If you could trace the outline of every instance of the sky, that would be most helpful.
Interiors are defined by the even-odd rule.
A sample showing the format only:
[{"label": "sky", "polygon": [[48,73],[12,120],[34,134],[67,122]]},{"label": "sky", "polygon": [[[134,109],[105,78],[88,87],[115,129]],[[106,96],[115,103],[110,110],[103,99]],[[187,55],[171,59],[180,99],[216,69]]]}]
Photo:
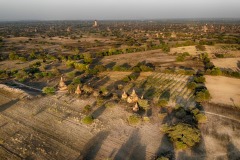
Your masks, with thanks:
[{"label": "sky", "polygon": [[190,18],[240,18],[240,0],[0,0],[0,20],[6,20],[10,21],[15,20],[95,20],[93,19],[102,20],[116,20],[149,19],[167,19]]}]

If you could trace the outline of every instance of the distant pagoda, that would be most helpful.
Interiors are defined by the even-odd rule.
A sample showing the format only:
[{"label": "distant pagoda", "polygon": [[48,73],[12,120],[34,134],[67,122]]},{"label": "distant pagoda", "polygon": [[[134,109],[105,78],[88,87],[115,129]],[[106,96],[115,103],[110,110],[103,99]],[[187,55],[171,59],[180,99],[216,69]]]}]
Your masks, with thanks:
[{"label": "distant pagoda", "polygon": [[94,27],[98,27],[98,23],[95,19],[93,26]]}]

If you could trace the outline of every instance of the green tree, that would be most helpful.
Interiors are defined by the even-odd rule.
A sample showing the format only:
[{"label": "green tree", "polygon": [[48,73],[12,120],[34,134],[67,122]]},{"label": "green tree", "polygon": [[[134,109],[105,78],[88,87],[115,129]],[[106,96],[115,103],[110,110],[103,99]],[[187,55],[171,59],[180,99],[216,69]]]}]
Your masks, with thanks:
[{"label": "green tree", "polygon": [[179,124],[173,126],[169,126],[165,124],[162,128],[162,131],[167,134],[171,141],[173,142],[176,149],[185,149],[190,148],[197,144],[201,140],[200,136],[200,130],[195,127],[192,126],[188,124],[183,123],[179,123]]},{"label": "green tree", "polygon": [[88,53],[85,53],[83,54],[84,58],[84,62],[88,64],[92,63],[93,61],[91,54],[87,52]]},{"label": "green tree", "polygon": [[43,93],[48,94],[55,94],[55,88],[53,87],[44,87],[42,90]]},{"label": "green tree", "polygon": [[206,90],[203,90],[199,92],[197,92],[195,99],[197,102],[205,102],[210,100],[211,98],[211,96],[208,90],[204,89]]}]

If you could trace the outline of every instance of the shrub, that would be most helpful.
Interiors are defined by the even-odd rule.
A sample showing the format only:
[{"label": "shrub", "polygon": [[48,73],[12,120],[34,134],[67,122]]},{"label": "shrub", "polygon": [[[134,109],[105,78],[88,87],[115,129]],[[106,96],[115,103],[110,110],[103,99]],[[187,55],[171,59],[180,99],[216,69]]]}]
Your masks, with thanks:
[{"label": "shrub", "polygon": [[66,63],[67,66],[73,68],[74,66],[74,61],[72,61],[68,60]]},{"label": "shrub", "polygon": [[133,72],[141,72],[141,71],[140,67],[136,66],[132,68]]},{"label": "shrub", "polygon": [[69,94],[70,93],[75,93],[77,86],[77,84],[74,84],[72,83],[67,86]]},{"label": "shrub", "polygon": [[127,82],[131,81],[130,80],[128,76],[127,76],[123,78],[122,81]]},{"label": "shrub", "polygon": [[207,119],[206,115],[203,113],[201,113],[199,109],[195,108],[194,108],[192,109],[191,110],[192,114],[193,112],[194,117],[198,123],[206,123]]},{"label": "shrub", "polygon": [[198,102],[202,102],[209,101],[211,98],[211,96],[208,90],[205,89],[201,91],[196,93],[195,101],[196,100]]},{"label": "shrub", "polygon": [[98,97],[97,100],[97,105],[100,106],[104,103],[104,99],[103,99],[100,97]]},{"label": "shrub", "polygon": [[85,85],[83,87],[83,91],[86,93],[92,93],[93,92],[93,88],[89,86]]},{"label": "shrub", "polygon": [[169,160],[169,158],[161,156],[162,157],[160,157],[155,160]]},{"label": "shrub", "polygon": [[113,71],[126,71],[129,70],[125,67],[117,65],[116,64],[113,68]]},{"label": "shrub", "polygon": [[135,114],[134,114],[130,116],[129,116],[127,120],[130,125],[136,125],[140,122],[141,118],[139,115]]},{"label": "shrub", "polygon": [[92,57],[90,53],[85,53],[83,54],[84,60],[84,62],[87,64],[89,64],[93,62],[93,61]]},{"label": "shrub", "polygon": [[35,73],[34,76],[36,79],[39,79],[43,77],[42,73]]},{"label": "shrub", "polygon": [[107,95],[109,92],[106,87],[101,87],[100,90],[101,91],[103,95]]},{"label": "shrub", "polygon": [[79,70],[81,72],[86,71],[89,67],[90,66],[82,63],[74,63],[74,65],[75,69]]},{"label": "shrub", "polygon": [[82,123],[87,124],[87,125],[92,124],[94,120],[93,117],[94,116],[89,115],[87,116],[86,116],[82,119]]},{"label": "shrub", "polygon": [[103,72],[106,71],[106,67],[102,65],[97,65],[93,68],[99,72]]},{"label": "shrub", "polygon": [[196,49],[199,51],[205,51],[206,49],[207,48],[203,45],[196,45]]},{"label": "shrub", "polygon": [[168,103],[169,102],[165,99],[160,99],[157,104],[158,107],[165,107]]},{"label": "shrub", "polygon": [[86,105],[85,107],[84,105],[83,112],[85,113],[89,113],[91,110],[91,106],[90,105]]},{"label": "shrub", "polygon": [[146,72],[153,71],[153,68],[150,67],[145,65],[141,65],[140,68],[142,72]]},{"label": "shrub", "polygon": [[116,105],[112,102],[107,102],[105,105],[106,108],[112,108]]},{"label": "shrub", "polygon": [[137,79],[137,75],[136,74],[132,74],[128,76],[130,80],[134,80],[133,81]]},{"label": "shrub", "polygon": [[139,99],[138,102],[139,106],[143,108],[144,110],[148,110],[150,105],[149,106],[148,100]]},{"label": "shrub", "polygon": [[48,94],[55,94],[55,88],[53,87],[44,87],[42,90],[43,93]]},{"label": "shrub", "polygon": [[205,114],[201,113],[200,113],[196,115],[195,116],[195,117],[199,124],[200,123],[206,123],[207,122],[207,118]]},{"label": "shrub", "polygon": [[181,53],[177,56],[176,61],[181,62],[183,62],[187,56],[189,56],[191,55],[187,52],[183,52],[185,53]]},{"label": "shrub", "polygon": [[205,77],[201,76],[199,77],[194,77],[194,81],[197,83],[204,83],[205,81]]},{"label": "shrub", "polygon": [[22,70],[18,71],[15,75],[16,79],[22,82],[24,82],[28,77],[29,79],[29,75],[25,72],[27,71]]},{"label": "shrub", "polygon": [[8,73],[7,75],[6,71],[0,70],[0,79],[4,79],[8,78]]},{"label": "shrub", "polygon": [[72,82],[74,84],[81,84],[81,79],[79,78],[74,78]]},{"label": "shrub", "polygon": [[196,128],[188,124],[183,123],[179,123],[179,124],[173,126],[169,126],[165,124],[162,128],[162,131],[167,134],[170,139],[174,144],[177,150],[178,149],[186,149],[192,147],[197,143],[200,142],[200,133],[199,129]]},{"label": "shrub", "polygon": [[87,69],[85,73],[94,75],[98,74],[99,71],[95,69]]},{"label": "shrub", "polygon": [[75,77],[77,72],[75,71],[70,71],[72,72],[68,72],[66,75],[67,77],[72,79],[73,78]]},{"label": "shrub", "polygon": [[187,88],[193,90],[197,87],[197,84],[194,82],[190,82],[187,84]]},{"label": "shrub", "polygon": [[208,74],[216,76],[222,75],[222,71],[217,67],[214,67],[212,70],[208,70],[206,71],[207,73]]},{"label": "shrub", "polygon": [[11,60],[15,60],[18,59],[19,56],[14,52],[11,52],[9,55],[9,59]]}]

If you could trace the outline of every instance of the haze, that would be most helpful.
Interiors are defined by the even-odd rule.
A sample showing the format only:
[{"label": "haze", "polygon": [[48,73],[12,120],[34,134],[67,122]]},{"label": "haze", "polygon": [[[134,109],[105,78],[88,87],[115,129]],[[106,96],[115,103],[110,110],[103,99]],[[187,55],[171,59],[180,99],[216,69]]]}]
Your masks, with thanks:
[{"label": "haze", "polygon": [[101,20],[112,19],[159,19],[182,18],[240,18],[240,0],[0,0],[0,20],[76,20],[97,19]]}]

